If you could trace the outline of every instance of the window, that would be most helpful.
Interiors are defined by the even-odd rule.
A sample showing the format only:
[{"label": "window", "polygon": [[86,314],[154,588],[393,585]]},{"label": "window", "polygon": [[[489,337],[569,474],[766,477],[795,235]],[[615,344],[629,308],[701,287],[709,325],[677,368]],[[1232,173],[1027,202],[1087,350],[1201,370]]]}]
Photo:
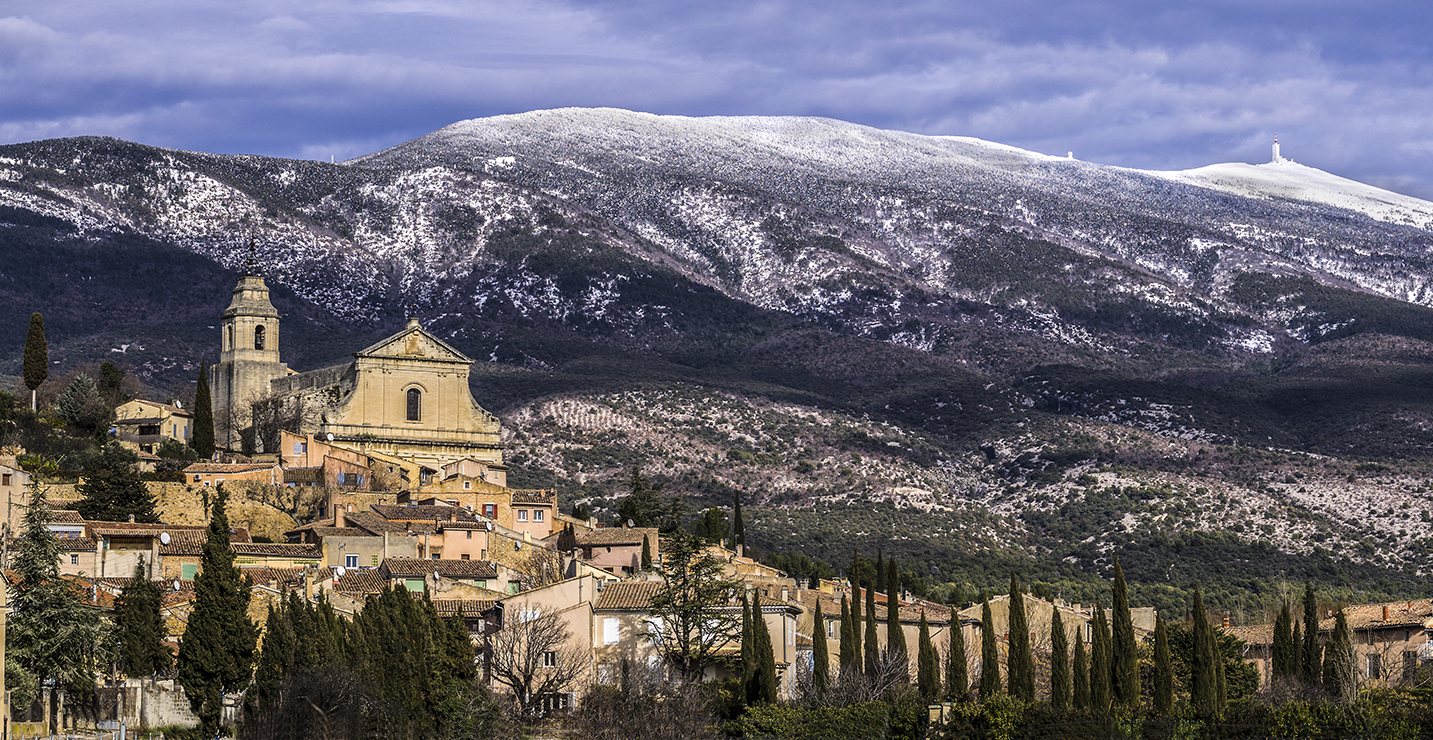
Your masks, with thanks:
[{"label": "window", "polygon": [[265,350],[265,337],[266,327],[263,325],[257,325],[254,330],[254,350]]},{"label": "window", "polygon": [[473,534],[472,530],[466,530],[465,534],[465,538],[468,539],[472,539],[472,534]]},{"label": "window", "polygon": [[825,630],[826,636],[829,639],[833,637],[834,631],[834,621],[830,620],[826,620]]},{"label": "window", "polygon": [[3,473],[5,474],[0,474],[0,484],[3,484],[4,486],[8,486],[12,485],[12,474],[8,473]]},{"label": "window", "polygon": [[549,668],[557,667],[557,656],[556,651],[546,651],[542,653],[541,662],[542,667]]},{"label": "window", "polygon": [[435,551],[431,555],[431,559],[436,560],[440,559],[440,553]]},{"label": "window", "polygon": [[293,454],[297,455],[305,453],[306,442],[295,442],[293,445]]},{"label": "window", "polygon": [[227,342],[227,349],[233,349],[235,344],[234,333],[234,327],[231,323],[228,327]]},{"label": "window", "polygon": [[198,474],[194,474],[193,477],[193,481],[196,482],[200,482],[202,479],[202,475]]},{"label": "window", "polygon": [[478,588],[487,588],[487,580],[477,580],[474,582]]},{"label": "window", "polygon": [[613,663],[600,663],[597,667],[597,682],[604,685],[610,685],[615,684],[617,676],[617,664]]},{"label": "window", "polygon": [[1417,651],[1402,651],[1402,677],[1405,682],[1410,682],[1414,680],[1416,676],[1418,665]]},{"label": "window", "polygon": [[197,574],[197,564],[183,564],[181,567],[181,580],[190,581],[194,580]]},{"label": "window", "polygon": [[72,553],[70,556],[70,565],[79,565],[79,555],[76,553]]},{"label": "window", "polygon": [[422,592],[424,589],[424,579],[420,578],[415,579],[406,579],[404,583],[406,588],[411,592]]},{"label": "window", "polygon": [[528,521],[528,510],[517,510],[517,521]]},{"label": "window", "polygon": [[488,503],[483,505],[483,515],[488,518],[495,518],[496,512],[496,504]]},{"label": "window", "polygon": [[540,510],[533,510],[533,521],[538,522],[544,521],[544,511]]},{"label": "window", "polygon": [[406,391],[406,417],[407,421],[421,421],[421,390],[414,388]]},{"label": "window", "polygon": [[350,568],[357,568],[359,565],[359,556],[356,554],[347,554],[345,557],[345,567]]},{"label": "window", "polygon": [[1381,655],[1377,654],[1367,654],[1367,668],[1368,678],[1372,680],[1376,680],[1381,678]]},{"label": "window", "polygon": [[460,555],[460,559],[466,561],[470,560],[470,554],[466,553],[464,553]]},{"label": "window", "polygon": [[620,623],[618,618],[612,617],[607,617],[603,619],[603,645],[613,645],[618,644],[620,637]]},{"label": "window", "polygon": [[463,484],[463,489],[466,490],[470,490],[471,488],[471,482],[469,481],[464,481]]},{"label": "window", "polygon": [[520,586],[519,582],[515,581],[511,581],[508,585],[508,594],[516,594],[520,592]]},{"label": "window", "polygon": [[541,616],[541,611],[537,609],[524,609],[519,611],[518,616],[518,621],[520,624],[529,622],[535,620]]}]

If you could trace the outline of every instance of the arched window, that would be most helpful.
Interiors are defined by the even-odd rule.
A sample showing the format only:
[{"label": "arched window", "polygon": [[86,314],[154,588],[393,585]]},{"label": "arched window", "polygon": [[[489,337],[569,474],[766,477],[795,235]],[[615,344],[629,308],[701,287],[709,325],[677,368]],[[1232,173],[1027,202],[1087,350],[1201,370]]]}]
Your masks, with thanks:
[{"label": "arched window", "polygon": [[419,389],[414,388],[408,390],[406,396],[406,417],[408,421],[421,421],[421,393]]},{"label": "arched window", "polygon": [[228,327],[227,338],[227,345],[226,349],[235,349],[234,325],[230,324]]},{"label": "arched window", "polygon": [[257,325],[254,330],[254,350],[265,350],[265,325]]}]

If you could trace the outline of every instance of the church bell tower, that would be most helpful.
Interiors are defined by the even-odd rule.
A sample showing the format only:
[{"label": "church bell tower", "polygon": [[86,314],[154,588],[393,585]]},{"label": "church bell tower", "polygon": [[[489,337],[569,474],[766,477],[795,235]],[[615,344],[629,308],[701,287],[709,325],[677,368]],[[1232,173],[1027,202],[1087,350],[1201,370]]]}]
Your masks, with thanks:
[{"label": "church bell tower", "polygon": [[222,314],[221,327],[220,360],[211,370],[211,391],[215,420],[215,439],[219,446],[235,450],[241,446],[241,432],[252,425],[251,403],[271,395],[270,380],[288,374],[287,366],[279,360],[279,314],[270,301],[269,291],[262,277],[255,274],[252,264],[233,290],[231,304]]}]

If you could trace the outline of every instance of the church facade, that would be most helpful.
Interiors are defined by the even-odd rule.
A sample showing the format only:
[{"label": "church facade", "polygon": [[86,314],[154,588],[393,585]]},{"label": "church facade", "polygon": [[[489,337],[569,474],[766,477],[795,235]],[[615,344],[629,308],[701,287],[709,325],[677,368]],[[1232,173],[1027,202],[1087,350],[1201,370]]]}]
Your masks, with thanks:
[{"label": "church facade", "polygon": [[500,466],[502,462],[501,422],[477,403],[468,386],[473,361],[410,319],[401,331],[354,354],[353,362],[302,373],[291,371],[278,355],[279,319],[262,278],[250,275],[241,278],[221,325],[221,361],[211,371],[211,392],[215,411],[216,441],[232,449],[241,446],[246,434],[254,434],[258,425],[255,406],[284,409],[290,431],[326,439],[351,447],[403,458],[437,469],[450,462],[469,458]]}]

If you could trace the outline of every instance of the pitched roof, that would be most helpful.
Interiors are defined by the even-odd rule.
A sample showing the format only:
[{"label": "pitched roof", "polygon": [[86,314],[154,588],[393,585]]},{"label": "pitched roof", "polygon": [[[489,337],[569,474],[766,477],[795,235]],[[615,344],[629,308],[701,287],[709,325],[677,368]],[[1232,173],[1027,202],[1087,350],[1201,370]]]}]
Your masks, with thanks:
[{"label": "pitched roof", "polygon": [[334,590],[338,592],[357,593],[379,593],[389,588],[390,583],[378,570],[368,569],[345,569],[345,572],[334,585]]},{"label": "pitched roof", "polygon": [[657,594],[661,587],[658,583],[647,581],[625,581],[606,584],[603,588],[594,607],[596,609],[631,610],[645,610],[649,605],[651,598]]},{"label": "pitched roof", "polygon": [[261,470],[267,470],[278,467],[278,463],[220,463],[204,462],[191,464],[182,471],[187,474],[231,474]]},{"label": "pitched roof", "polygon": [[193,418],[194,414],[191,411],[169,404],[142,399],[132,399],[133,402],[164,410],[171,414],[184,416]]},{"label": "pitched roof", "polygon": [[471,365],[473,361],[469,358],[421,326],[416,319],[410,319],[404,329],[357,352],[354,356],[388,356],[386,355],[376,355],[378,351],[389,345],[395,344],[402,338],[411,333],[417,333],[433,342],[446,352],[451,353],[452,357],[445,358],[428,356],[420,358],[432,361],[461,362]]},{"label": "pitched roof", "polygon": [[390,521],[476,521],[476,516],[471,512],[461,507],[446,505],[415,505],[411,506],[375,504],[370,507],[378,516]]},{"label": "pitched roof", "polygon": [[310,559],[322,559],[322,551],[319,546],[308,544],[273,543],[231,543],[231,548],[236,554],[243,555],[271,556]]},{"label": "pitched roof", "polygon": [[491,599],[431,599],[432,604],[440,617],[450,617],[454,616],[469,617],[481,617],[483,613],[490,609],[501,600],[497,598]]},{"label": "pitched roof", "polygon": [[49,511],[51,524],[83,524],[85,521],[77,511],[71,510],[57,510],[53,509]]},{"label": "pitched roof", "polygon": [[514,490],[511,497],[511,504],[518,504],[535,505],[540,504],[553,504],[554,492],[550,490]]},{"label": "pitched roof", "polygon": [[1262,646],[1273,645],[1273,625],[1263,624],[1265,625],[1255,625],[1235,626],[1223,629],[1225,632],[1239,639],[1248,645],[1255,646]]},{"label": "pitched roof", "polygon": [[653,545],[657,545],[658,530],[654,528],[619,528],[613,527],[586,531],[575,530],[574,535],[579,546],[605,546],[634,544],[640,546],[645,536],[651,536]]},{"label": "pitched roof", "polygon": [[433,521],[418,521],[414,522],[396,521],[390,521],[370,512],[353,512],[345,516],[347,522],[376,535],[385,533],[396,534],[414,533],[419,534],[430,534],[437,532]]},{"label": "pitched roof", "polygon": [[490,561],[480,560],[464,560],[405,558],[387,558],[382,561],[382,570],[392,577],[410,577],[436,573],[441,576],[458,579],[489,578],[496,578],[498,574],[496,564]]}]

